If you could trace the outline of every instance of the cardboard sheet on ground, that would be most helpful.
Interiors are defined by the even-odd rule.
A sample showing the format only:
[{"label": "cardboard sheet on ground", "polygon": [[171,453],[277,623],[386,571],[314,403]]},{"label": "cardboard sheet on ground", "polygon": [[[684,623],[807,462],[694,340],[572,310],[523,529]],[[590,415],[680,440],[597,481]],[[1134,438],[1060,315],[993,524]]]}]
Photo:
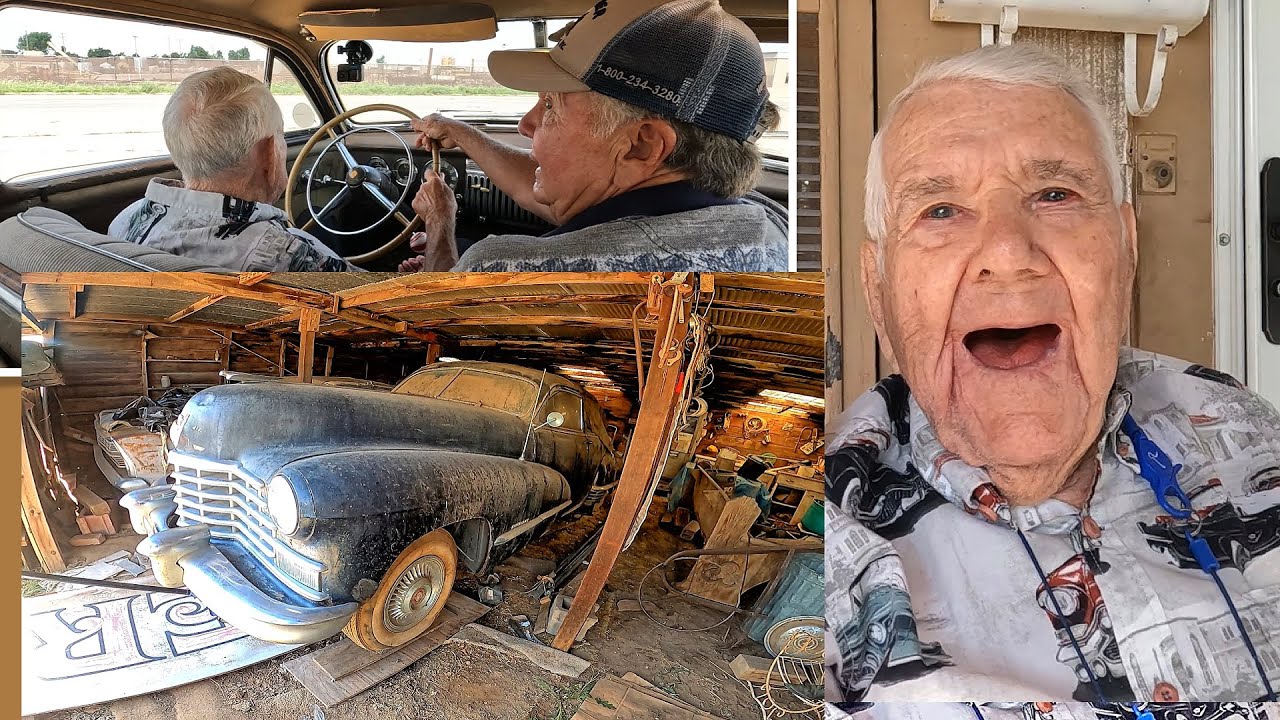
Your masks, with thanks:
[{"label": "cardboard sheet on ground", "polygon": [[286,653],[299,646],[268,643],[249,636],[215,616],[196,597],[125,589],[95,588],[22,599],[22,715],[32,715],[149,693],[220,675]]}]

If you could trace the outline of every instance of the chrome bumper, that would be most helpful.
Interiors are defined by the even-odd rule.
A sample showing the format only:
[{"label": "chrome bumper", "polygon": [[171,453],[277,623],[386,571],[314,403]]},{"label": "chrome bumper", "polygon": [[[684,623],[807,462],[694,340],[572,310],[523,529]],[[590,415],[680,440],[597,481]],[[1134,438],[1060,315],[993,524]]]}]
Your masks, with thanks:
[{"label": "chrome bumper", "polygon": [[[129,509],[134,528],[150,534],[138,546],[138,551],[149,558],[158,583],[167,587],[186,587],[217,616],[253,636],[266,641],[287,644],[309,644],[329,637],[340,631],[358,607],[356,603],[328,606],[297,606],[271,598],[251,583],[211,541],[209,526],[193,525],[167,529],[166,505],[172,504],[172,489],[156,487],[130,492],[121,503]],[[157,491],[167,489],[169,495]]]},{"label": "chrome bumper", "polygon": [[111,485],[125,492],[147,487],[151,485],[144,479],[123,476],[106,455],[100,446],[95,444],[94,449],[95,461],[97,466]]}]

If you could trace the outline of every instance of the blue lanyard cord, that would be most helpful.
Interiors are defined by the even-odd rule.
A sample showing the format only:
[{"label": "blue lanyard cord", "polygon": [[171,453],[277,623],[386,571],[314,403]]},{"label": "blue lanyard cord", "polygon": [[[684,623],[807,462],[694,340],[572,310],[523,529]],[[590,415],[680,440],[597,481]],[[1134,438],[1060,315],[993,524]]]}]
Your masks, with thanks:
[{"label": "blue lanyard cord", "polygon": [[1219,574],[1220,565],[1203,538],[1195,538],[1184,527],[1184,533],[1193,551],[1203,570],[1212,577],[1224,599],[1261,679],[1269,701],[1275,702],[1277,697],[1258,654],[1233,600]]},{"label": "blue lanyard cord", "polygon": [[[1121,427],[1130,438],[1139,462],[1141,476],[1149,483],[1161,507],[1176,519],[1187,520],[1194,514],[1191,502],[1177,481],[1177,475],[1182,466],[1173,464],[1168,455],[1142,431],[1130,415],[1126,414]],[[1192,534],[1189,528],[1184,526],[1183,532],[1192,554],[1202,571],[1211,576],[1228,607],[1266,691],[1268,700],[1275,701],[1276,696],[1256,649],[1229,592],[1219,575],[1220,564],[1206,540]]]},{"label": "blue lanyard cord", "polygon": [[1148,710],[1139,710],[1137,702],[1130,702],[1130,709],[1134,714],[1135,720],[1155,720],[1153,713]]},{"label": "blue lanyard cord", "polygon": [[986,720],[983,714],[980,710],[977,703],[969,703],[971,709],[978,720]]},{"label": "blue lanyard cord", "polygon": [[1055,593],[1052,592],[1047,576],[1043,570],[1035,553],[1023,531],[1019,528],[1017,533],[1042,582],[1048,596],[1060,621],[1081,664],[1088,674],[1093,690],[1100,703],[1107,703],[1107,699],[1091,666],[1085,657],[1077,639],[1071,629],[1067,614],[1063,611]]}]

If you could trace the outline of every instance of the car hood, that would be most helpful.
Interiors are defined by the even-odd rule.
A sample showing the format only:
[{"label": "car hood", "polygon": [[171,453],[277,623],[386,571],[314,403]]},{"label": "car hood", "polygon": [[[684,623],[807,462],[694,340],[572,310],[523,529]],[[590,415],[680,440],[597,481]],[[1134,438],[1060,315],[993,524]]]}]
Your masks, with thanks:
[{"label": "car hood", "polygon": [[[221,386],[205,390],[192,397],[173,426],[172,439],[176,452],[222,461],[253,464],[258,472],[265,470],[261,461],[277,453],[282,458],[375,446],[429,447],[518,458],[527,432],[527,420],[501,411],[460,403],[416,396],[337,387],[264,383]],[[282,453],[273,452],[278,449],[292,449]]]}]

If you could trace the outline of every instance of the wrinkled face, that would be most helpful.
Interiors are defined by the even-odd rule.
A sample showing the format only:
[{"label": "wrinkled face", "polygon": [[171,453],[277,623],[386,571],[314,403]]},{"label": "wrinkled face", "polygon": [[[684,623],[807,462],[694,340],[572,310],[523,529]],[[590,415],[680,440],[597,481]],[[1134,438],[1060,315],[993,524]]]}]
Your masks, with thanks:
[{"label": "wrinkled face", "polygon": [[618,145],[607,138],[596,137],[591,126],[593,109],[589,92],[576,93],[541,93],[536,104],[522,119],[519,125],[520,133],[533,140],[532,154],[539,167],[535,172],[533,194],[536,201],[550,208],[560,222],[614,194],[613,172],[617,162]]},{"label": "wrinkled face", "polygon": [[884,139],[884,171],[888,194],[887,235],[882,251],[869,242],[864,246],[863,273],[877,329],[945,446],[970,464],[1022,476],[1019,487],[999,487],[1014,504],[1036,503],[1055,493],[1069,471],[1095,443],[1115,374],[1119,346],[1127,327],[1136,249],[1132,208],[1115,203],[1098,141],[1083,107],[1063,91],[960,82],[924,88],[901,107]]}]

